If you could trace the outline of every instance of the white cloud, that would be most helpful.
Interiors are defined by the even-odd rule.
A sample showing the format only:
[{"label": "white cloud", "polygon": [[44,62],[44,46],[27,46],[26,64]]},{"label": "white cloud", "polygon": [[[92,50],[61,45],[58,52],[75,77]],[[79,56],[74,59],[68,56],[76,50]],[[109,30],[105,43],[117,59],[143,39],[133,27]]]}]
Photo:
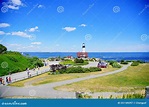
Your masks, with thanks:
[{"label": "white cloud", "polygon": [[17,36],[24,37],[25,38],[29,38],[33,36],[27,34],[27,33],[19,31],[17,32],[12,32],[12,35]]},{"label": "white cloud", "polygon": [[32,32],[38,31],[38,26],[37,26],[33,28],[31,28],[27,31]]},{"label": "white cloud", "polygon": [[0,35],[4,35],[6,33],[4,31],[0,31]]},{"label": "white cloud", "polygon": [[12,3],[15,5],[22,5],[22,4],[21,0],[12,0]]},{"label": "white cloud", "polygon": [[38,5],[38,8],[44,8],[46,6],[42,5]]},{"label": "white cloud", "polygon": [[9,5],[8,4],[8,8],[16,10],[20,9],[19,8],[19,6]]},{"label": "white cloud", "polygon": [[88,25],[84,24],[79,25],[82,27],[86,27]]},{"label": "white cloud", "polygon": [[39,42],[33,42],[30,44],[35,45],[39,45],[43,43]]},{"label": "white cloud", "polygon": [[6,4],[2,4],[5,6],[9,8],[10,9],[17,10],[21,7],[19,6],[23,6],[23,2],[22,4],[21,0],[10,0],[7,2],[4,3]]},{"label": "white cloud", "polygon": [[11,25],[7,23],[0,23],[0,28],[7,27],[9,27]]},{"label": "white cloud", "polygon": [[66,28],[61,28],[64,30],[68,32],[70,32],[76,30],[76,28],[74,27],[64,27]]}]

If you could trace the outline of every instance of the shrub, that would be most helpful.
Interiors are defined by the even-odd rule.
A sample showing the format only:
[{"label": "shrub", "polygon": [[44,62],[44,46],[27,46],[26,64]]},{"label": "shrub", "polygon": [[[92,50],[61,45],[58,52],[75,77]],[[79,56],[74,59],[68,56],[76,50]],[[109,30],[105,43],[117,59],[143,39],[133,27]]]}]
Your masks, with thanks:
[{"label": "shrub", "polygon": [[83,71],[85,73],[91,72],[89,68],[84,68]]},{"label": "shrub", "polygon": [[117,62],[114,62],[112,65],[113,68],[121,68],[121,64],[120,66]]},{"label": "shrub", "polygon": [[81,67],[71,67],[66,69],[66,73],[83,73],[83,68]]},{"label": "shrub", "polygon": [[130,65],[133,66],[138,66],[139,64],[140,63],[136,61],[132,61],[134,62]]},{"label": "shrub", "polygon": [[1,44],[0,45],[0,54],[3,53],[5,53],[7,50],[7,48]]},{"label": "shrub", "polygon": [[136,61],[139,63],[146,63],[144,61],[138,60]]},{"label": "shrub", "polygon": [[90,72],[102,71],[101,70],[101,68],[95,67],[91,67],[89,68]]},{"label": "shrub", "polygon": [[128,62],[121,62],[121,64],[128,64]]},{"label": "shrub", "polygon": [[83,73],[94,72],[101,71],[101,69],[96,67],[85,68],[79,67],[70,67],[66,69],[60,69],[59,72],[60,74],[67,73]]},{"label": "shrub", "polygon": [[92,96],[87,94],[79,94],[78,97],[78,99],[88,99],[92,98]]},{"label": "shrub", "polygon": [[74,61],[76,63],[84,63],[84,61],[81,57],[81,59],[76,58]]},{"label": "shrub", "polygon": [[109,65],[113,65],[113,63],[117,62],[115,61],[108,61],[109,63]]},{"label": "shrub", "polygon": [[60,68],[59,73],[62,74],[66,73],[66,69],[61,69]]}]

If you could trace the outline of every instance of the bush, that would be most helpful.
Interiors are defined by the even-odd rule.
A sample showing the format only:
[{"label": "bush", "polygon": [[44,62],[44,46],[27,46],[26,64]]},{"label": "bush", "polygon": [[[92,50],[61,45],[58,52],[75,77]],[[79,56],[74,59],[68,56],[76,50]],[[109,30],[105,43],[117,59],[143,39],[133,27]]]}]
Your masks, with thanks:
[{"label": "bush", "polygon": [[128,64],[128,62],[121,62],[121,64]]},{"label": "bush", "polygon": [[94,72],[101,71],[101,69],[96,67],[85,68],[79,67],[69,67],[71,68],[64,69],[60,69],[59,72],[60,74],[69,73],[83,73]]},{"label": "bush", "polygon": [[138,60],[136,61],[139,63],[146,63],[144,61]]},{"label": "bush", "polygon": [[76,63],[84,63],[84,61],[81,57],[81,59],[76,58],[74,61]]},{"label": "bush", "polygon": [[89,68],[84,68],[83,71],[85,73],[91,72]]},{"label": "bush", "polygon": [[138,66],[139,64],[139,62],[135,61],[130,65],[133,66]]},{"label": "bush", "polygon": [[87,94],[79,94],[78,97],[78,99],[88,99],[92,98],[92,96]]},{"label": "bush", "polygon": [[109,63],[109,65],[113,65],[113,63],[117,62],[115,61],[108,61]]},{"label": "bush", "polygon": [[66,69],[66,73],[83,73],[83,68],[81,67],[71,67]]},{"label": "bush", "polygon": [[113,68],[121,68],[121,64],[120,66],[117,62],[114,62],[112,65]]},{"label": "bush", "polygon": [[5,53],[7,50],[7,48],[1,44],[0,45],[0,54],[3,53]]},{"label": "bush", "polygon": [[89,68],[90,72],[102,71],[101,70],[101,68],[95,67],[91,67]]}]

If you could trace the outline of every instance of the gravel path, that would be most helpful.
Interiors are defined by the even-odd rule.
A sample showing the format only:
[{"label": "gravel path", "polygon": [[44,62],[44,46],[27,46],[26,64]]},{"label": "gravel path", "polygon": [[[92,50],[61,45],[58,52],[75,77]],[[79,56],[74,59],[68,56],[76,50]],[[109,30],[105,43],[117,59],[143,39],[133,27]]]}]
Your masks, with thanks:
[{"label": "gravel path", "polygon": [[[128,68],[129,65],[130,67],[130,64],[126,65],[125,65],[121,68],[117,70],[110,72],[102,73],[104,74],[93,75],[85,77],[79,78],[68,80],[57,82],[46,84],[38,86],[22,87],[18,87],[4,86],[0,86],[0,97],[15,96],[30,96],[35,97],[52,98],[76,98],[75,93],[76,92],[69,92],[54,90],[54,86],[55,87],[63,85],[70,84],[72,83],[81,81],[94,78],[100,77],[113,74],[120,72]],[[98,95],[94,93],[94,96]]]}]

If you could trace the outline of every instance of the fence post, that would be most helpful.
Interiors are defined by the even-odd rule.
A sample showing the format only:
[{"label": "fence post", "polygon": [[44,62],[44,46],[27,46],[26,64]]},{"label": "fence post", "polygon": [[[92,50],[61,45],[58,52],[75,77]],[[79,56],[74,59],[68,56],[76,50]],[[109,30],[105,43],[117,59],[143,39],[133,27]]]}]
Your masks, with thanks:
[{"label": "fence post", "polygon": [[146,86],[145,91],[145,98],[149,99],[149,86]]}]

